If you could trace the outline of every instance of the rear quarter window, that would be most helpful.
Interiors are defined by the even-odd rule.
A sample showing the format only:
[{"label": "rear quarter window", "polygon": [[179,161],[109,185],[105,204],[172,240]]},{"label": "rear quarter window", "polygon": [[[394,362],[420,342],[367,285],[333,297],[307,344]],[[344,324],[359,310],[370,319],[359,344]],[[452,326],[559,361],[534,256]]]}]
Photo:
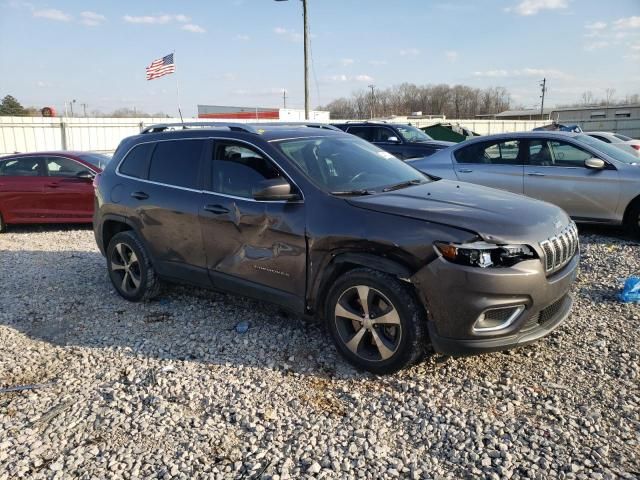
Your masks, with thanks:
[{"label": "rear quarter window", "polygon": [[203,150],[205,144],[205,140],[173,140],[158,142],[152,156],[148,180],[169,185],[194,189],[198,188],[199,168]]},{"label": "rear quarter window", "polygon": [[129,151],[119,168],[120,173],[128,176],[142,179],[146,179],[148,173],[150,156],[155,144],[153,143],[146,143],[142,144],[139,144]]}]

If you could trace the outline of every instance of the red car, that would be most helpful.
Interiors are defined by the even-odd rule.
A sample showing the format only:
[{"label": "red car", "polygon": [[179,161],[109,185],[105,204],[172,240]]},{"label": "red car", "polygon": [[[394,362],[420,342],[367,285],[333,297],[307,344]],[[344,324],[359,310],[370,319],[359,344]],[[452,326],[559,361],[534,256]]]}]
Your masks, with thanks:
[{"label": "red car", "polygon": [[92,181],[96,174],[102,171],[110,157],[94,153],[60,151],[9,155],[0,158],[0,232],[5,230],[7,224],[46,223],[91,223],[94,209],[94,193]]}]

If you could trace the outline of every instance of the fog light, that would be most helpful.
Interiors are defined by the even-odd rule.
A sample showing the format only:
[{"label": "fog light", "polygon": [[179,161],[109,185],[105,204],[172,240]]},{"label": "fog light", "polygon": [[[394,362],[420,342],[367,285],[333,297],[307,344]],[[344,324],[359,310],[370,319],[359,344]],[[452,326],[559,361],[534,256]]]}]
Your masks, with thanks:
[{"label": "fog light", "polygon": [[473,327],[473,332],[488,332],[497,331],[509,327],[519,316],[525,309],[525,305],[518,305],[516,306],[504,307],[485,310],[477,319]]}]

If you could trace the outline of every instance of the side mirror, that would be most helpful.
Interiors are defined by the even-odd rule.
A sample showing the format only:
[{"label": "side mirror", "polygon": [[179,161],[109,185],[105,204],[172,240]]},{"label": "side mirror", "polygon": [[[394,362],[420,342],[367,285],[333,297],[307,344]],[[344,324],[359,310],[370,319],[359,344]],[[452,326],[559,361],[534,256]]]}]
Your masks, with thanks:
[{"label": "side mirror", "polygon": [[400,142],[399,138],[395,136],[390,136],[392,137],[388,137],[386,141],[390,143],[400,143]]},{"label": "side mirror", "polygon": [[297,194],[291,192],[291,186],[287,180],[283,178],[279,178],[275,179],[265,180],[261,182],[259,187],[253,189],[252,193],[254,200],[269,201],[273,201],[292,200],[300,198]]},{"label": "side mirror", "polygon": [[590,158],[586,160],[584,164],[586,168],[600,170],[604,169],[606,167],[606,163],[602,160],[598,158]]},{"label": "side mirror", "polygon": [[82,170],[76,174],[76,177],[82,179],[91,180],[95,177],[95,173],[93,171],[87,170]]}]

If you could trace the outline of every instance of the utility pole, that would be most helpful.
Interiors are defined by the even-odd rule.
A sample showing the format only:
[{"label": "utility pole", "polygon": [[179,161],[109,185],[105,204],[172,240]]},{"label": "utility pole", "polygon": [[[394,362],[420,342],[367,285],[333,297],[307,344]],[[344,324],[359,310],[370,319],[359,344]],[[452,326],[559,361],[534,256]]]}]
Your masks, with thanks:
[{"label": "utility pole", "polygon": [[544,102],[546,90],[546,78],[543,78],[542,82],[540,83],[541,91],[541,106],[540,110],[541,120],[544,119]]},{"label": "utility pole", "polygon": [[302,0],[303,6],[304,37],[304,83],[305,105],[305,120],[309,120],[309,93],[308,70],[308,52],[309,48],[308,21],[307,0]]},{"label": "utility pole", "polygon": [[375,85],[368,85],[368,86],[371,90],[371,94],[370,113],[370,118],[373,119],[374,117],[374,111],[375,95],[374,93]]},{"label": "utility pole", "polygon": [[69,116],[74,117],[73,106],[74,103],[76,103],[76,99],[73,99],[70,103],[70,111],[71,115]]},{"label": "utility pole", "polygon": [[[307,4],[307,0],[301,0],[303,5],[303,23],[304,33],[303,37],[304,43],[304,86],[305,108],[305,120],[309,120],[309,115],[310,111],[309,104],[309,92],[308,65],[309,43],[308,13]],[[274,0],[277,1],[287,1],[285,0]]]},{"label": "utility pole", "polygon": [[87,105],[86,103],[82,103],[81,105],[83,108],[83,116],[86,117],[87,117],[86,109]]},{"label": "utility pole", "polygon": [[283,89],[283,109],[286,109],[286,89]]}]

